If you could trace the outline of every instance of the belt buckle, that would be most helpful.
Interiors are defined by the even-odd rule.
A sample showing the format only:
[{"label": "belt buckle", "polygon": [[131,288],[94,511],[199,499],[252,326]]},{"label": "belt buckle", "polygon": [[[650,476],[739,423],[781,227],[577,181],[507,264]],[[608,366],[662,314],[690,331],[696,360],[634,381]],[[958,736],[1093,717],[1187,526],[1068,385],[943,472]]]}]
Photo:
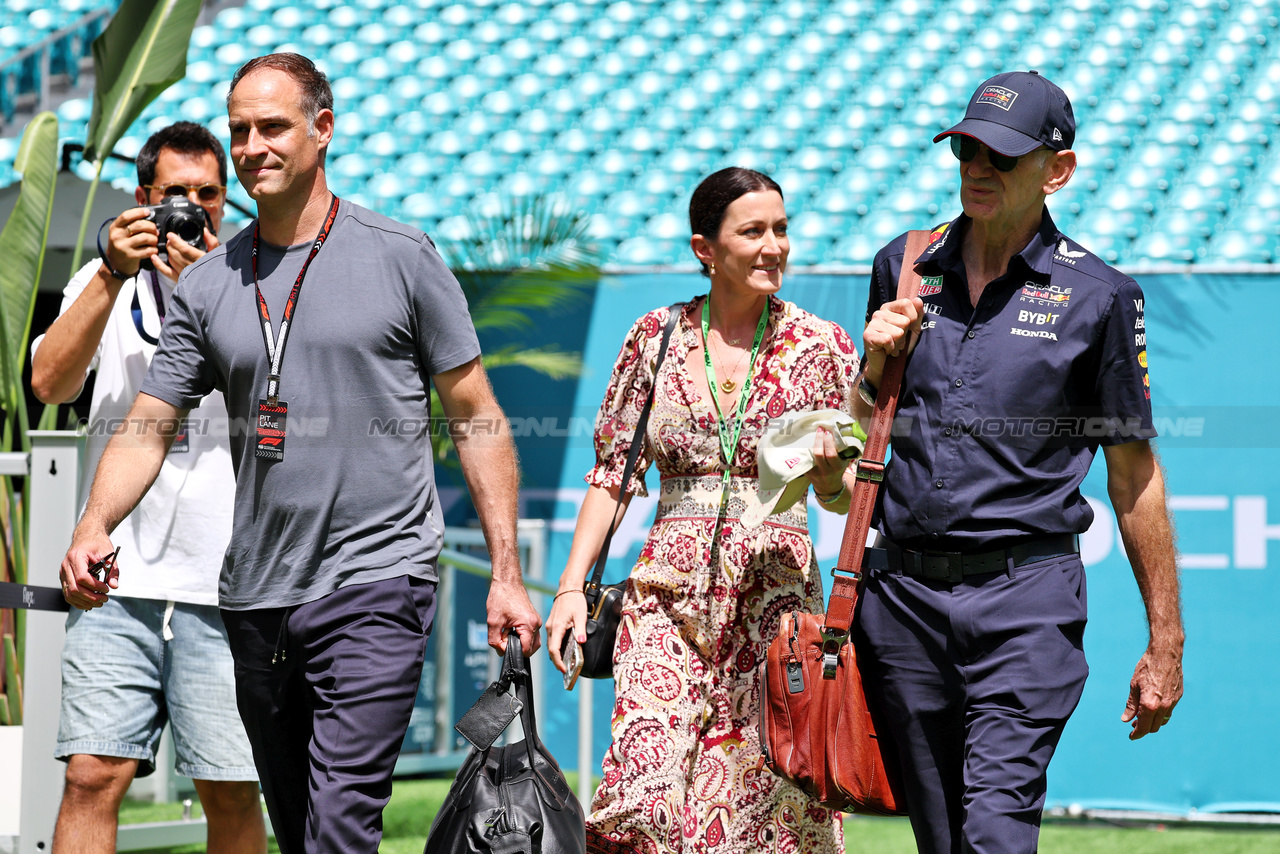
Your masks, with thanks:
[{"label": "belt buckle", "polygon": [[921,552],[920,559],[921,574],[926,578],[953,583],[957,583],[963,579],[963,554],[959,552]]}]

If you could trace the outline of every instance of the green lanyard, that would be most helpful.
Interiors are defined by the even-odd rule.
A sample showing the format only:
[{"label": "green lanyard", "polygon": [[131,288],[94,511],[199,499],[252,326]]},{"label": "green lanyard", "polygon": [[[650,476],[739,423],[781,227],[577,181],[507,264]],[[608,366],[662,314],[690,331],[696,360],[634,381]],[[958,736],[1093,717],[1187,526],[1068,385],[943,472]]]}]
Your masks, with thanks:
[{"label": "green lanyard", "polygon": [[719,440],[725,468],[722,484],[722,503],[728,496],[727,486],[731,475],[731,464],[740,435],[745,411],[752,384],[754,362],[767,327],[769,310],[768,298],[761,314],[753,342],[747,376],[742,389],[734,416],[730,423],[725,420],[718,398],[716,377],[710,353],[709,294],[703,305],[701,322],[704,341],[704,354],[706,374],[714,405],[719,421],[718,426]]}]

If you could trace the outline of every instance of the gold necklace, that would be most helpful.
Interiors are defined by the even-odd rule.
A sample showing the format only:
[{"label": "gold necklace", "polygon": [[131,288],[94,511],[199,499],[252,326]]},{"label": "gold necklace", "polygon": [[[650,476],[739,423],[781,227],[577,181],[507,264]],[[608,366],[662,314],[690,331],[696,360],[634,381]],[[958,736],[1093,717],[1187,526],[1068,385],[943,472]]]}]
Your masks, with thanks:
[{"label": "gold necklace", "polygon": [[[744,350],[736,364],[733,372],[725,375],[727,377],[718,384],[724,394],[732,394],[738,387],[738,383],[732,380],[731,378],[741,366],[746,356],[746,350]],[[721,370],[725,364],[721,360]]]}]

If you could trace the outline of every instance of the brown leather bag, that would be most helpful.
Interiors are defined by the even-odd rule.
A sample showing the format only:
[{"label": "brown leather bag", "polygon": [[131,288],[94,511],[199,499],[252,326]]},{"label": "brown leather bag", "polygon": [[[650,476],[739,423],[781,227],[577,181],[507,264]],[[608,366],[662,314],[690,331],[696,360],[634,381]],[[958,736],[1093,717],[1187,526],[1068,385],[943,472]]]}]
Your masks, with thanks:
[{"label": "brown leather bag", "polygon": [[[789,613],[782,616],[778,633],[760,667],[760,732],[766,763],[775,773],[796,785],[824,806],[844,812],[885,815],[906,814],[906,804],[899,780],[899,764],[892,744],[878,734],[877,716],[866,701],[855,648],[849,640],[861,578],[863,555],[879,482],[883,479],[885,457],[906,357],[900,354],[887,360],[862,458],[857,462],[857,478],[826,614]],[[929,231],[910,231],[897,290],[899,298],[916,296],[921,282],[913,263],[928,245]]]}]

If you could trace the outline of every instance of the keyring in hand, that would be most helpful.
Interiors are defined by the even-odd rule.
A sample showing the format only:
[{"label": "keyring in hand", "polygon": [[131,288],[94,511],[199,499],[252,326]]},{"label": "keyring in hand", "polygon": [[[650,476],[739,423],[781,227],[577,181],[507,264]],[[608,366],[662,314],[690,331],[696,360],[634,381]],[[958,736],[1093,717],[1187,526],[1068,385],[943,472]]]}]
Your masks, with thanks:
[{"label": "keyring in hand", "polygon": [[104,582],[109,573],[110,569],[114,567],[115,562],[120,551],[120,547],[117,547],[114,551],[101,559],[95,562],[88,567],[88,573],[100,583]]}]

